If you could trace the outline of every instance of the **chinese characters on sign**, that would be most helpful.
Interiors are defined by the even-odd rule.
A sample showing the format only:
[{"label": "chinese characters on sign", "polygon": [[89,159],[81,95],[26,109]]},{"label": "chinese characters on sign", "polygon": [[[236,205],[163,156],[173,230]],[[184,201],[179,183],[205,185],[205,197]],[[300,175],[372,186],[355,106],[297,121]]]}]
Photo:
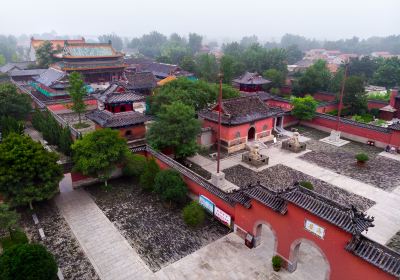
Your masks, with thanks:
[{"label": "chinese characters on sign", "polygon": [[209,213],[214,214],[214,205],[215,207],[214,203],[204,196],[202,195],[200,195],[199,200],[199,204],[203,206]]},{"label": "chinese characters on sign", "polygon": [[324,238],[325,234],[325,228],[322,227],[306,219],[304,225],[305,229],[310,232],[316,235],[322,239]]},{"label": "chinese characters on sign", "polygon": [[231,219],[230,215],[226,213],[217,207],[215,205],[214,212],[214,216],[220,220],[221,222],[230,227],[231,223]]}]

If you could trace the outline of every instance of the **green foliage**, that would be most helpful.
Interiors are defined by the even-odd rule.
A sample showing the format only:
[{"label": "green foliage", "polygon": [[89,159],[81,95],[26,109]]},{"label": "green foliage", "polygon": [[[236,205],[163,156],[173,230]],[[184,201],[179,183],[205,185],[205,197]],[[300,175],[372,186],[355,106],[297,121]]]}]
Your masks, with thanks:
[{"label": "green foliage", "polygon": [[15,211],[10,210],[8,205],[4,203],[3,203],[1,204],[0,205],[0,228],[5,229],[9,231],[11,236],[11,233],[14,228],[15,229],[16,226],[19,218],[19,214]]},{"label": "green foliage", "polygon": [[59,136],[58,146],[61,152],[68,156],[69,156],[72,154],[72,150],[71,145],[72,147],[73,142],[70,129],[67,127],[63,128],[61,128],[60,137]]},{"label": "green foliage", "polygon": [[291,101],[293,108],[291,112],[295,117],[301,120],[311,120],[315,115],[316,109],[318,104],[317,101],[315,101],[313,97],[309,95],[308,95],[304,97],[292,97]]},{"label": "green foliage", "polygon": [[308,68],[298,81],[299,91],[303,94],[311,94],[315,93],[320,90],[324,91],[328,89],[331,79],[331,75],[329,70],[328,70],[326,62],[322,60],[317,60],[313,65]]},{"label": "green foliage", "polygon": [[287,62],[289,64],[294,64],[299,61],[303,58],[304,54],[295,43],[291,45],[287,46],[285,50],[286,50]]},{"label": "green foliage", "polygon": [[363,78],[363,80],[370,82],[372,80],[373,76],[379,65],[378,66],[378,61],[377,59],[373,59],[368,56],[364,56],[360,58],[354,58],[350,59],[348,67],[348,75],[351,76],[359,76]]},{"label": "green foliage", "polygon": [[7,250],[13,246],[21,244],[25,244],[29,243],[29,240],[26,234],[26,233],[19,229],[15,229],[10,231],[10,236],[1,238],[0,240],[1,246],[4,249],[2,250]]},{"label": "green foliage", "polygon": [[231,84],[233,79],[239,76],[245,71],[245,67],[240,61],[236,60],[234,56],[227,54],[225,54],[220,60],[220,71],[223,75],[223,82],[230,85]]},{"label": "green foliage", "polygon": [[197,136],[200,132],[200,122],[195,117],[195,112],[193,108],[179,101],[173,103],[170,105],[165,105],[162,111],[157,115],[157,119],[151,125],[147,135],[148,142],[153,148],[157,149],[172,148],[177,158],[182,158],[193,155],[197,150],[197,144],[196,140]]},{"label": "green foliage", "polygon": [[376,118],[379,116],[380,112],[381,111],[377,108],[373,108],[371,109],[370,109],[369,113],[375,117]]},{"label": "green foliage", "polygon": [[119,131],[105,128],[86,134],[83,138],[78,140],[72,145],[74,166],[74,170],[90,176],[98,178],[104,181],[105,185],[107,185],[107,181],[110,177],[112,172],[116,169],[117,165],[121,163],[125,160],[126,156],[130,152],[127,145],[126,140],[119,136]]},{"label": "green foliage", "polygon": [[383,59],[385,60],[380,61],[379,66],[373,76],[373,83],[377,85],[384,86],[388,88],[393,87],[400,84],[400,59],[396,57],[392,57],[394,58]]},{"label": "green foliage", "polygon": [[273,268],[275,271],[279,271],[280,270],[282,266],[283,260],[280,256],[276,255],[272,257],[272,264]]},{"label": "green foliage", "polygon": [[0,66],[2,66],[6,64],[6,60],[3,54],[0,54]]},{"label": "green foliage", "polygon": [[11,62],[13,57],[17,51],[17,38],[14,36],[10,35],[8,36],[4,35],[0,35],[0,54],[4,56],[5,60],[5,62]]},{"label": "green foliage", "polygon": [[362,162],[363,163],[369,160],[369,158],[367,154],[363,153],[358,153],[360,154],[356,154],[355,157],[358,162]]},{"label": "green foliage", "polygon": [[[205,108],[210,104],[216,102],[219,90],[219,85],[205,82],[200,80],[190,80],[186,78],[179,78],[174,80],[157,89],[154,96],[151,101],[151,113],[156,114],[160,113],[163,105],[168,105],[174,102],[179,101],[185,104],[193,107],[197,111]],[[240,95],[239,91],[228,85],[223,85],[222,91],[223,93],[223,99],[238,97]]]},{"label": "green foliage", "polygon": [[218,66],[217,61],[215,56],[211,54],[200,54],[195,57],[196,67],[196,75],[209,82],[216,82],[218,78]]},{"label": "green foliage", "polygon": [[34,141],[29,137],[15,134],[9,134],[0,145],[0,192],[15,205],[19,205],[30,204],[34,201],[40,201],[49,199],[55,195],[58,191],[58,184],[62,177],[62,171],[61,166],[57,163],[58,157],[55,153],[46,151],[41,144]]},{"label": "green foliage", "polygon": [[359,114],[364,114],[367,110],[367,97],[366,93],[364,89],[364,84],[362,78],[357,76],[351,76],[346,79],[343,98],[343,102],[344,106],[348,108],[350,115]]},{"label": "green foliage", "polygon": [[3,116],[1,117],[0,118],[0,130],[2,134],[2,137],[5,137],[11,133],[15,133],[20,135],[24,134],[24,123],[13,118],[14,117]]},{"label": "green foliage", "polygon": [[263,76],[267,79],[271,81],[271,82],[269,85],[270,87],[275,88],[281,88],[285,83],[285,75],[281,71],[274,69],[269,69],[263,72]]},{"label": "green foliage", "polygon": [[134,177],[139,177],[144,171],[146,167],[147,161],[146,162],[146,157],[141,155],[136,154],[128,153],[126,157],[126,161],[125,165],[123,169],[123,173],[125,176]]},{"label": "green foliage", "polygon": [[192,52],[194,54],[198,52],[201,48],[202,44],[202,36],[199,35],[195,33],[189,33],[189,39],[188,46]]},{"label": "green foliage", "polygon": [[10,83],[5,83],[0,85],[0,117],[5,116],[14,118],[18,120],[24,120],[32,109],[31,104],[29,97],[25,94],[18,94],[16,86]]},{"label": "green foliage", "polygon": [[121,51],[123,47],[123,40],[117,35],[113,33],[114,34],[108,34],[102,35],[98,37],[100,43],[109,43],[111,40],[112,46],[116,51]]},{"label": "green foliage", "polygon": [[0,278],[4,280],[52,280],[57,279],[57,270],[58,272],[57,264],[53,256],[46,249],[43,245],[37,244],[21,244],[12,247],[4,252],[0,257]]},{"label": "green foliage", "polygon": [[36,55],[36,60],[38,65],[42,68],[48,68],[55,61],[53,55],[56,53],[54,52],[52,43],[49,41],[45,41],[37,48],[35,53]]},{"label": "green foliage", "polygon": [[85,112],[87,107],[84,101],[84,96],[87,94],[86,87],[83,81],[81,74],[77,72],[74,72],[69,75],[69,86],[68,91],[71,97],[73,103],[71,107],[71,110],[78,114],[79,120],[79,124],[81,124],[81,114]]},{"label": "green foliage", "polygon": [[177,171],[171,169],[161,170],[163,171],[158,172],[154,180],[154,192],[160,195],[161,199],[165,201],[173,202],[178,203],[184,201],[187,191],[187,187],[180,175]]},{"label": "green foliage", "polygon": [[354,115],[352,118],[352,120],[359,122],[365,123],[369,123],[373,121],[374,119],[373,115],[369,114],[364,114],[362,115]]},{"label": "green foliage", "polygon": [[391,96],[390,92],[386,92],[385,94],[377,93],[368,93],[367,98],[369,100],[376,100],[389,101],[390,99],[390,94]]},{"label": "green foliage", "polygon": [[193,57],[188,55],[187,55],[183,57],[181,62],[180,64],[181,68],[192,73],[196,73],[197,71],[197,67],[196,62],[195,62]]},{"label": "green foliage", "polygon": [[307,189],[312,190],[314,189],[313,184],[311,182],[307,181],[301,181],[300,184],[301,186]]},{"label": "green foliage", "polygon": [[184,221],[187,225],[192,227],[196,227],[204,223],[205,217],[205,212],[202,206],[196,201],[192,201],[191,203],[186,206],[183,210],[183,217]]},{"label": "green foliage", "polygon": [[142,188],[146,191],[152,191],[154,187],[155,179],[155,178],[160,170],[159,166],[153,158],[152,158],[148,160],[143,173],[141,174],[140,179],[140,184]]}]

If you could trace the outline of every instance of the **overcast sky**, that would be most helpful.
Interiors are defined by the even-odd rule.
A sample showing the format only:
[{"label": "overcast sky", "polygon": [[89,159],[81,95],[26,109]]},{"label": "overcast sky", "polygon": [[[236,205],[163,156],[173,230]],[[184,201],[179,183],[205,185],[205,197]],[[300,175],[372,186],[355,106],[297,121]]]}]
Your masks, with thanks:
[{"label": "overcast sky", "polygon": [[331,39],[348,38],[354,35],[363,38],[376,35],[383,36],[394,34],[400,34],[400,0],[238,0],[79,0],[1,0],[0,34],[29,34],[55,31],[59,34],[70,34],[95,35],[114,32],[122,36],[137,36],[155,30],[165,34],[176,32],[182,34],[197,32],[211,39],[241,38],[242,36],[255,34],[262,40],[279,39],[284,33],[292,33],[319,39]]}]

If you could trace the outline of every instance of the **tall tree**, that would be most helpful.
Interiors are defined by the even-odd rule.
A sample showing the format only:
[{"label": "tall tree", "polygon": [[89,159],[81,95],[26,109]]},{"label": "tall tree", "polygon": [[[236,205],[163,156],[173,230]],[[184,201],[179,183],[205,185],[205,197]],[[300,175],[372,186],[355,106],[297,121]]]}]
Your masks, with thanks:
[{"label": "tall tree", "polygon": [[195,117],[195,112],[193,108],[178,101],[173,103],[170,105],[163,105],[166,107],[157,116],[156,121],[151,125],[147,135],[147,138],[150,145],[156,149],[172,148],[176,157],[178,158],[182,158],[193,155],[197,150],[198,146],[196,140],[197,136],[200,132],[200,122]]},{"label": "tall tree", "polygon": [[258,37],[256,35],[252,35],[250,36],[245,36],[241,39],[240,44],[242,47],[247,48],[251,46],[252,45],[260,43],[258,41]]},{"label": "tall tree", "polygon": [[6,64],[6,60],[4,55],[2,54],[0,54],[0,66],[4,66],[2,65]]},{"label": "tall tree", "polygon": [[297,62],[303,58],[304,54],[299,48],[297,45],[294,44],[292,45],[287,46],[285,50],[286,50],[287,62],[289,64],[293,64]]},{"label": "tall tree", "polygon": [[196,55],[197,73],[198,77],[199,77],[209,82],[214,82],[217,80],[218,68],[218,64],[216,58],[213,54],[201,54],[197,56]]},{"label": "tall tree", "polygon": [[188,44],[193,54],[197,53],[201,48],[202,47],[202,43],[203,37],[202,36],[195,33],[189,33],[189,40]]},{"label": "tall tree", "polygon": [[154,192],[160,195],[161,199],[165,201],[178,203],[183,202],[186,197],[187,191],[187,187],[180,174],[175,170],[171,169],[167,169],[159,172],[156,176],[154,182]]},{"label": "tall tree", "polygon": [[18,120],[24,120],[32,109],[31,104],[30,98],[24,94],[18,93],[16,86],[10,83],[0,84],[0,117],[5,116],[13,117]]},{"label": "tall tree", "polygon": [[367,106],[367,95],[364,88],[363,78],[356,76],[351,76],[346,79],[343,98],[343,104],[348,110],[350,114],[365,114],[368,109]]},{"label": "tall tree", "polygon": [[245,66],[242,64],[232,56],[230,55],[224,55],[220,60],[220,70],[223,74],[223,82],[230,85],[231,84],[233,79],[241,75],[245,70]]},{"label": "tall tree", "polygon": [[310,120],[314,117],[318,103],[314,99],[312,96],[308,95],[304,97],[293,97],[291,101],[293,108],[291,112],[294,116],[300,120]]},{"label": "tall tree", "polygon": [[123,39],[114,33],[111,34],[108,34],[102,35],[98,37],[99,42],[104,43],[108,43],[111,41],[113,48],[118,51],[121,51],[123,47]]},{"label": "tall tree", "polygon": [[85,175],[92,176],[104,181],[105,186],[107,186],[107,182],[114,170],[116,169],[117,165],[123,163],[129,150],[125,139],[121,138],[118,130],[112,130],[108,128],[104,129],[100,129],[85,135],[82,139],[77,140],[72,146],[74,166],[74,170],[81,172]]},{"label": "tall tree", "polygon": [[32,202],[49,199],[55,195],[58,191],[58,184],[62,177],[62,170],[60,166],[57,162],[58,158],[57,154],[45,150],[40,143],[33,141],[30,137],[13,134],[9,134],[0,145],[0,191],[13,205],[21,205],[28,204],[32,209]]},{"label": "tall tree", "polygon": [[329,85],[330,85],[331,75],[327,67],[326,62],[322,60],[318,60],[311,66],[310,66],[300,78],[298,82],[301,94],[311,94],[315,93],[320,90],[324,91],[328,89]]},{"label": "tall tree", "polygon": [[139,52],[144,55],[148,57],[155,58],[160,56],[161,54],[161,50],[163,46],[167,41],[167,37],[159,32],[154,31],[150,33],[143,35],[140,39],[140,43],[138,47]]},{"label": "tall tree", "polygon": [[388,88],[390,88],[400,84],[400,61],[397,57],[393,57],[395,58],[386,59],[382,61],[373,76],[373,82],[377,84],[377,85],[384,86]]},{"label": "tall tree", "polygon": [[7,62],[11,62],[12,60],[13,55],[16,53],[17,47],[17,38],[11,35],[7,36],[3,35],[0,35],[0,54],[4,56],[6,61]]},{"label": "tall tree", "polygon": [[79,120],[79,124],[81,124],[81,114],[85,112],[87,107],[85,102],[84,101],[84,96],[85,96],[87,92],[86,87],[81,76],[79,72],[74,72],[69,75],[69,86],[68,91],[70,95],[72,100],[72,104],[71,108],[74,112],[78,114]]},{"label": "tall tree", "polygon": [[271,81],[270,87],[279,89],[280,88],[284,85],[285,81],[285,74],[280,71],[272,68],[265,71],[264,70],[263,76],[267,79]]},{"label": "tall tree", "polygon": [[54,57],[55,51],[53,50],[53,46],[51,42],[49,41],[45,41],[38,47],[35,54],[36,54],[36,60],[38,65],[42,68],[48,68],[50,64],[54,63]]}]

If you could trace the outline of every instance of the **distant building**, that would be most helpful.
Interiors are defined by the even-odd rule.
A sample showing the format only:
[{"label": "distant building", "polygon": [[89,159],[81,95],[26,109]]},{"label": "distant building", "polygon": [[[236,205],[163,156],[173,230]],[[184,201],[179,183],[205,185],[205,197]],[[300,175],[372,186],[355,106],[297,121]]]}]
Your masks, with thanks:
[{"label": "distant building", "polygon": [[157,85],[157,81],[155,77],[152,72],[148,71],[140,72],[126,71],[125,73],[125,77],[127,81],[126,87],[128,90],[132,90],[142,94],[149,95],[153,92],[154,89]]},{"label": "distant building", "polygon": [[270,81],[266,79],[265,79],[260,75],[257,73],[246,72],[246,73],[239,77],[233,80],[233,85],[243,92],[254,92],[263,91],[263,86],[269,83],[270,83]]},{"label": "distant building", "polygon": [[44,42],[48,41],[52,42],[53,50],[57,50],[61,51],[64,48],[65,42],[72,44],[73,43],[85,43],[85,39],[82,37],[81,39],[63,40],[64,39],[51,40],[35,39],[32,37],[30,42],[29,57],[32,61],[36,61],[36,51]]},{"label": "distant building", "polygon": [[28,68],[32,65],[35,65],[35,61],[24,61],[20,62],[14,62],[8,63],[0,67],[0,73],[4,73],[6,74],[14,70],[23,70],[30,69]]},{"label": "distant building", "polygon": [[143,108],[146,97],[128,89],[123,85],[119,83],[112,83],[106,90],[101,93],[96,95],[98,105],[98,109],[90,112],[86,115],[86,117],[96,123],[96,129],[107,128],[118,129],[121,136],[126,138],[131,141],[136,140],[141,140],[145,138],[146,130],[145,123],[151,119],[150,117],[144,114],[140,108]]},{"label": "distant building", "polygon": [[66,40],[63,50],[56,56],[60,61],[51,66],[62,71],[69,73],[76,71],[82,74],[86,83],[100,83],[109,82],[121,79],[124,71],[127,66],[124,62],[124,54],[118,52],[112,47],[111,42],[107,43],[70,43]]}]

